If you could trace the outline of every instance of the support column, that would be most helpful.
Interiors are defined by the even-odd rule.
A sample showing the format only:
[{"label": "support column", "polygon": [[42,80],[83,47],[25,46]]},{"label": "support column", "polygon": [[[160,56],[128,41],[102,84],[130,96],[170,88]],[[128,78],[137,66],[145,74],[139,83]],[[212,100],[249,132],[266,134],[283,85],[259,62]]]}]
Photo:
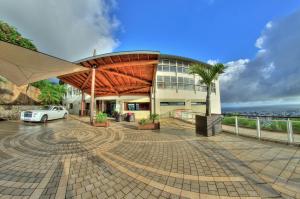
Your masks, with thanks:
[{"label": "support column", "polygon": [[92,126],[94,123],[94,101],[95,95],[94,97],[95,85],[95,79],[96,65],[93,65],[92,71],[91,86],[91,97],[90,108],[91,106],[90,111],[90,122]]},{"label": "support column", "polygon": [[80,115],[83,116],[84,116],[85,106],[85,95],[82,89],[81,93],[82,97],[81,102],[81,111]]}]

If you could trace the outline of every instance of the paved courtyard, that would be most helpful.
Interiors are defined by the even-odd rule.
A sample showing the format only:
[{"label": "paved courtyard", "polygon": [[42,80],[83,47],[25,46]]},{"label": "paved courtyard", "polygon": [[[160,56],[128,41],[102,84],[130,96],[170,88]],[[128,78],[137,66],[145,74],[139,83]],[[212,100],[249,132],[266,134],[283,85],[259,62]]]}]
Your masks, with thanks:
[{"label": "paved courtyard", "polygon": [[92,127],[75,119],[51,121],[47,125],[16,122],[0,122],[0,198],[162,198],[285,198],[300,198],[300,148],[229,135],[224,133],[210,138],[195,136],[193,126],[176,120],[163,120],[161,131],[137,131],[132,123],[113,123],[108,129]]}]

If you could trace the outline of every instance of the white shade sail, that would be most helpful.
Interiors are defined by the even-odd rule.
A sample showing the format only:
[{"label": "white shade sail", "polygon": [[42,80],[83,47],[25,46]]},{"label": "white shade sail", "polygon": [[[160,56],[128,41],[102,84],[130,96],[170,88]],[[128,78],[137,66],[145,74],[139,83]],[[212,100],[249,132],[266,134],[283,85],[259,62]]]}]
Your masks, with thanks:
[{"label": "white shade sail", "polygon": [[59,76],[77,72],[90,70],[84,67],[52,56],[38,52],[14,45],[6,42],[0,41],[0,75],[19,86],[45,79]]}]

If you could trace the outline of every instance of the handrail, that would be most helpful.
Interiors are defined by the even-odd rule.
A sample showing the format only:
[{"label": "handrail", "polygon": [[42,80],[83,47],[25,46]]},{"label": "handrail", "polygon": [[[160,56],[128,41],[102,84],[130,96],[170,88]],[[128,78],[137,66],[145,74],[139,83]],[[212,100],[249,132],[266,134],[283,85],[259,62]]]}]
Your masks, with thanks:
[{"label": "handrail", "polygon": [[300,116],[274,116],[268,115],[252,114],[236,114],[226,113],[222,113],[223,116],[230,116],[234,117],[236,116],[240,117],[238,116],[245,117],[250,117],[257,118],[255,117],[270,118],[275,118],[290,119],[288,118],[292,119],[294,118],[295,119],[300,119]]}]

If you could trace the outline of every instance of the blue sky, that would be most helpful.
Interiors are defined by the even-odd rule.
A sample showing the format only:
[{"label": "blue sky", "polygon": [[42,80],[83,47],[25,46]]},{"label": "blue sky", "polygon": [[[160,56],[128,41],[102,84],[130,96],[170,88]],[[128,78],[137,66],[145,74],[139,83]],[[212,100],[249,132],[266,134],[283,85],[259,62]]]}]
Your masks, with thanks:
[{"label": "blue sky", "polygon": [[74,61],[91,56],[95,48],[99,54],[115,51],[140,50],[158,50],[164,53],[179,55],[197,59],[211,63],[221,62],[229,66],[225,74],[220,77],[221,87],[221,100],[223,106],[233,106],[271,104],[291,104],[300,103],[300,58],[300,0],[150,0],[77,0],[51,1],[29,0],[24,1],[14,0],[0,0],[0,19],[16,27],[22,35],[32,40],[38,50],[67,60]]},{"label": "blue sky", "polygon": [[292,0],[209,0],[171,0],[173,1],[159,0],[144,1],[136,0],[118,0],[118,8],[115,13],[121,22],[122,26],[121,31],[118,32],[117,37],[120,42],[119,47],[115,50],[119,51],[137,49],[155,49],[167,53],[182,55],[203,60],[216,59],[225,62],[247,57],[251,58],[255,56],[257,50],[254,45],[256,40],[260,35],[266,23],[277,18],[288,15],[296,10],[300,7],[300,1]]}]

